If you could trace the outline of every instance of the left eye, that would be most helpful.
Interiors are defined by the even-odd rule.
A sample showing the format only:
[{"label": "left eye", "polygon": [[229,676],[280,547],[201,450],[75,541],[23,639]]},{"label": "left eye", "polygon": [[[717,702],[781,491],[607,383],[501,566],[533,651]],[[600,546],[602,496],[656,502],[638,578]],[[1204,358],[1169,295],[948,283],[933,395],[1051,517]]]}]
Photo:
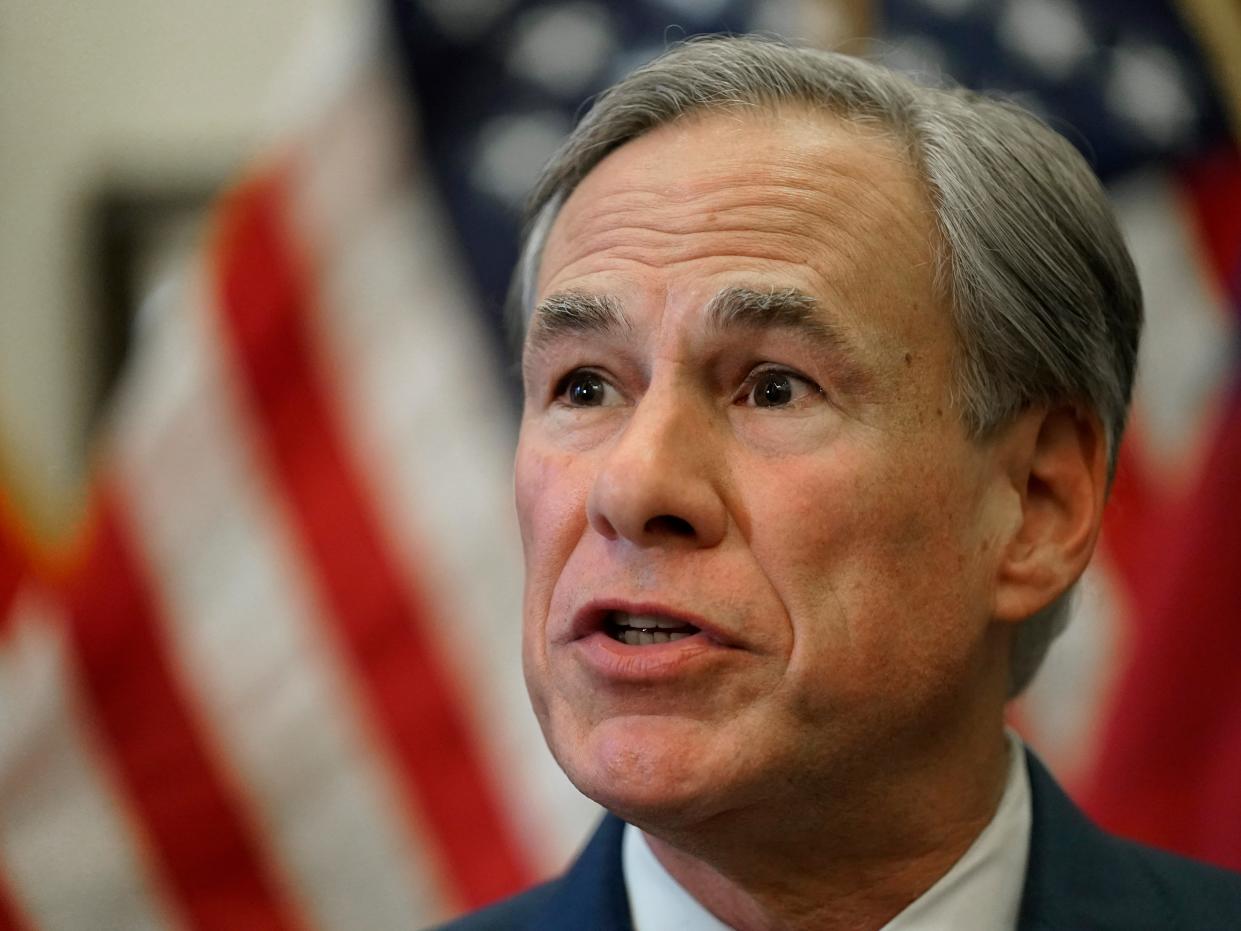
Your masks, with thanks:
[{"label": "left eye", "polygon": [[615,390],[607,380],[597,372],[587,369],[580,369],[569,373],[556,386],[556,395],[561,401],[571,407],[597,407],[615,403]]},{"label": "left eye", "polygon": [[821,388],[803,377],[785,370],[775,369],[766,369],[754,373],[747,382],[742,402],[758,407],[767,408],[777,408],[789,406],[810,396],[823,394]]}]

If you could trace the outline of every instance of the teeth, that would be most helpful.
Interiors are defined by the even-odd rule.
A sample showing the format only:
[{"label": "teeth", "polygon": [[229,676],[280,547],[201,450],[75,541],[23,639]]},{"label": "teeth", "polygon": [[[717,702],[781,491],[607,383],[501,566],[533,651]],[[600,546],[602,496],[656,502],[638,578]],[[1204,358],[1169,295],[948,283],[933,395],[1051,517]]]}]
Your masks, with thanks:
[{"label": "teeth", "polygon": [[629,645],[643,645],[672,642],[692,635],[688,632],[682,631],[671,632],[665,631],[642,631],[630,628],[619,631],[616,638]]},{"label": "teeth", "polygon": [[639,615],[627,615],[618,613],[613,615],[609,620],[613,638],[628,645],[647,645],[671,642],[697,633],[697,629],[686,623],[662,617]]},{"label": "teeth", "polygon": [[681,630],[693,627],[687,623],[666,617],[649,615],[630,615],[618,612],[611,616],[610,621],[618,627],[648,630],[662,629],[671,630]]}]

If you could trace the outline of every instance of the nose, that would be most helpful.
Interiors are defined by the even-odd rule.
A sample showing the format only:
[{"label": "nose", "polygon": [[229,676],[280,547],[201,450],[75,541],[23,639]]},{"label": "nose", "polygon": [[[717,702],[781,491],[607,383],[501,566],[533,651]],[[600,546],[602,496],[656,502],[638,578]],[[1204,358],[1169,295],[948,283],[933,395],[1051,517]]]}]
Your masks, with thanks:
[{"label": "nose", "polygon": [[692,402],[659,396],[649,389],[609,448],[592,485],[587,503],[589,521],[594,530],[609,539],[624,539],[640,546],[664,546],[713,547],[721,542],[727,530],[728,510],[721,493],[722,467],[717,431],[706,411],[696,409]]}]

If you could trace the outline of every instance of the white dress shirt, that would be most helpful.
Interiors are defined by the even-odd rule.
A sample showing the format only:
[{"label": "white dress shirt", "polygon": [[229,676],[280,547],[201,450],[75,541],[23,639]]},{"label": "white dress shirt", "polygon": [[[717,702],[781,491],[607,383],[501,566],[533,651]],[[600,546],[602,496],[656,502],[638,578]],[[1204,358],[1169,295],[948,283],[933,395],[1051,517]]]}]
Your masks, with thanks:
[{"label": "white dress shirt", "polygon": [[[1012,931],[1016,926],[1025,875],[1031,825],[1030,788],[1021,741],[1011,730],[1008,734],[1010,761],[1005,789],[995,815],[965,853],[942,878],[883,927],[882,931]],[[623,871],[635,931],[731,931],[676,882],[654,855],[641,831],[627,824],[623,837]]]}]

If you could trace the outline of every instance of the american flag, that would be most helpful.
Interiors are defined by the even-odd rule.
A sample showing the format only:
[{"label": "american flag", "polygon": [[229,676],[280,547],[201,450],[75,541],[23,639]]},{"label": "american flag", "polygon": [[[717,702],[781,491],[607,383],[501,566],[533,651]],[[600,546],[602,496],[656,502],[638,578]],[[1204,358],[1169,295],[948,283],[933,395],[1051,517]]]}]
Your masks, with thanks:
[{"label": "american flag", "polygon": [[0,496],[0,928],[415,928],[512,891],[560,867],[597,815],[567,784],[542,746],[524,696],[518,663],[521,562],[508,495],[516,397],[504,360],[499,312],[515,247],[520,202],[536,170],[591,95],[683,34],[772,30],[817,43],[857,35],[871,14],[881,27],[872,51],[899,66],[1017,95],[1078,141],[1110,182],[1145,279],[1150,317],[1138,403],[1103,547],[1079,616],[1018,716],[1030,739],[1104,819],[1170,845],[1241,866],[1241,682],[1231,669],[1241,652],[1241,400],[1236,392],[1237,307],[1241,296],[1241,168],[1229,132],[1227,55],[1198,51],[1241,41],[1241,23],[1225,14],[1204,34],[1204,3],[932,0],[862,4],[672,0],[609,4],[587,0],[393,0],[368,21],[337,29],[296,117],[217,205],[201,247],[180,278],[147,302],[122,389],[96,445],[92,490],[82,532],[68,550],[38,545]]},{"label": "american flag", "polygon": [[477,348],[484,343],[424,180],[414,171],[405,111],[380,55],[358,48],[308,122],[284,136],[218,204],[202,247],[182,278],[143,309],[141,339],[96,451],[90,510],[75,549],[7,584],[0,675],[0,859],[9,925],[39,928],[407,928],[502,895],[550,868],[577,837],[564,825],[576,808],[516,697],[520,572],[506,464],[512,436],[495,363]]},{"label": "american flag", "polygon": [[1083,587],[1077,615],[1013,719],[1091,814],[1120,833],[1241,870],[1241,678],[1235,673],[1241,650],[1241,257],[1241,5],[1207,0],[1093,0],[1089,3],[1066,0],[909,0],[885,4],[883,53],[899,66],[929,74],[948,73],[966,85],[1009,95],[1039,113],[1076,143],[1107,183],[1142,280],[1147,316],[1132,413],[1100,549]]}]

